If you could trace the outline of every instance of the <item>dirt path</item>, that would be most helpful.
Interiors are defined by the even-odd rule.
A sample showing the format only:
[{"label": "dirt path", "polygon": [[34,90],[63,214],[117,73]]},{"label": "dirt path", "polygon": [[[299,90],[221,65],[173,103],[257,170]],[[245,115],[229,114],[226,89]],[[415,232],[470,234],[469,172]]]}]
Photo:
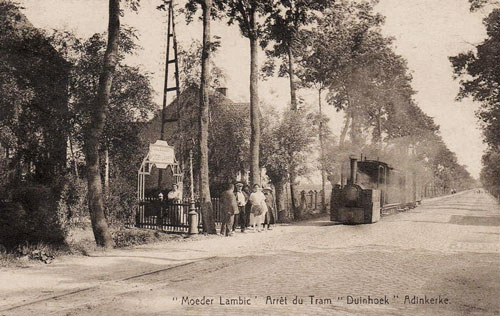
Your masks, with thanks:
[{"label": "dirt path", "polygon": [[[500,207],[489,195],[469,192],[464,194],[428,201],[415,210],[386,217],[378,224],[352,226],[336,225],[325,218],[276,228],[269,232],[240,234],[230,238],[216,236],[200,237],[189,240],[93,254],[93,257],[65,257],[50,265],[18,270],[0,270],[0,315],[253,315],[500,315],[500,303],[497,299],[500,293]],[[383,298],[390,304],[374,304],[372,298]]]}]

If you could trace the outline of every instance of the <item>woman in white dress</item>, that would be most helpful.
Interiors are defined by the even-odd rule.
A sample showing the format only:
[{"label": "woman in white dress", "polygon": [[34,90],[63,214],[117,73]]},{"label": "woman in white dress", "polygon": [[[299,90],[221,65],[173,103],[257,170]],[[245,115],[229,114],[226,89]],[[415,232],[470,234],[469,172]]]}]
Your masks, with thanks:
[{"label": "woman in white dress", "polygon": [[267,205],[265,201],[265,196],[262,192],[260,185],[254,183],[253,191],[250,195],[249,199],[252,205],[251,212],[253,215],[253,220],[252,222],[253,230],[258,232],[262,231],[261,225],[262,225],[264,219],[267,212]]}]

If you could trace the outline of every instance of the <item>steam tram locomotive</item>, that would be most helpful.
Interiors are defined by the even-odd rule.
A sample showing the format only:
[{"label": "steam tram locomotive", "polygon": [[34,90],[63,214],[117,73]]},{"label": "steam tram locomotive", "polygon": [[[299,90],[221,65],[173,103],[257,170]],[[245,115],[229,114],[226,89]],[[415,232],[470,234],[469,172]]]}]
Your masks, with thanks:
[{"label": "steam tram locomotive", "polygon": [[330,217],[331,221],[336,221],[347,224],[357,224],[374,223],[380,220],[381,213],[393,210],[404,210],[416,207],[417,203],[421,201],[420,193],[418,192],[417,179],[415,173],[404,172],[393,168],[383,162],[375,160],[363,160],[359,161],[355,158],[350,158],[350,177],[345,185],[336,185],[333,189],[331,196],[331,208]]}]

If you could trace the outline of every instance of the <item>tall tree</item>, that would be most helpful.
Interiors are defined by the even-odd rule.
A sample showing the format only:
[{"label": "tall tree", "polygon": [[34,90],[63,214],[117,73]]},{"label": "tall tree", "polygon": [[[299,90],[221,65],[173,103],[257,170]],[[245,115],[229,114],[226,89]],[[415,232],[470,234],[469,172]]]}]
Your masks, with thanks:
[{"label": "tall tree", "polygon": [[295,58],[297,54],[297,50],[301,49],[301,43],[304,39],[300,37],[300,32],[301,28],[313,22],[315,18],[332,1],[324,0],[293,0],[281,1],[276,0],[268,2],[266,11],[270,12],[266,20],[265,36],[263,44],[266,45],[268,41],[273,42],[272,48],[267,50],[266,53],[270,58],[266,64],[267,69],[274,69],[274,58],[278,58],[282,59],[279,74],[281,76],[288,75],[290,84],[291,109],[296,110],[298,105],[296,96],[297,84],[295,78]]},{"label": "tall tree", "polygon": [[203,224],[205,232],[212,234],[216,233],[215,223],[213,213],[213,207],[211,201],[210,190],[208,144],[209,132],[210,101],[209,96],[210,82],[210,62],[213,45],[211,41],[210,19],[214,16],[213,4],[212,0],[191,0],[186,3],[187,21],[190,22],[199,5],[201,6],[202,10],[203,34],[202,39],[201,68],[199,122],[199,143],[200,165],[200,189],[201,209]]},{"label": "tall tree", "polygon": [[109,9],[108,40],[101,74],[99,80],[97,95],[93,105],[92,118],[85,140],[85,154],[87,171],[88,193],[88,202],[94,236],[97,244],[102,247],[109,248],[113,246],[113,240],[109,231],[104,212],[104,206],[100,173],[99,149],[101,136],[104,129],[109,102],[112,83],[116,66],[118,62],[118,43],[120,31],[120,0],[109,0]]},{"label": "tall tree", "polygon": [[500,9],[496,8],[484,19],[487,35],[486,39],[472,50],[449,58],[454,68],[455,79],[460,79],[460,90],[458,96],[459,100],[468,97],[472,97],[474,101],[480,102],[481,106],[476,114],[480,121],[480,125],[483,131],[483,138],[488,147],[487,151],[483,157],[483,169],[481,172],[481,180],[486,182],[482,184],[492,189],[497,195],[500,191],[496,191],[500,186],[500,179],[490,176],[496,174],[497,168],[493,162],[500,152],[500,129],[499,125],[500,113],[500,29]]},{"label": "tall tree", "polygon": [[250,49],[250,124],[251,128],[250,145],[250,182],[253,184],[261,184],[260,173],[260,153],[259,155],[261,137],[260,124],[260,112],[258,88],[258,42],[262,35],[263,25],[259,22],[259,18],[265,14],[267,0],[214,0],[219,12],[223,12],[228,18],[228,24],[238,23],[241,32],[243,36],[249,39]]},{"label": "tall tree", "polygon": [[344,149],[344,142],[350,124],[351,126],[351,141],[356,142],[358,130],[356,124],[359,119],[355,113],[360,112],[352,108],[355,106],[354,97],[359,89],[359,85],[363,80],[363,76],[357,76],[350,80],[363,65],[361,61],[361,56],[375,49],[365,44],[364,38],[368,33],[370,29],[378,26],[382,20],[381,16],[373,13],[371,4],[364,2],[338,1],[326,4],[320,1],[314,3],[318,11],[322,12],[305,19],[304,22],[312,22],[313,28],[295,31],[295,37],[301,39],[295,47],[298,61],[297,74],[304,86],[313,87],[318,91],[318,134],[320,145],[320,164],[323,194],[321,198],[323,210],[326,203],[326,190],[327,170],[331,172],[330,168],[324,165],[328,160],[325,156],[325,136],[322,101],[324,92],[329,92],[329,103],[335,105],[339,110],[344,109],[346,113],[346,122],[341,135],[339,149]]},{"label": "tall tree", "polygon": [[[272,48],[267,50],[266,53],[269,58],[265,65],[264,70],[268,73],[274,69],[274,59],[278,58],[282,60],[278,74],[281,76],[287,75],[289,79],[291,108],[293,110],[298,110],[297,91],[297,83],[295,79],[296,55],[298,55],[298,50],[303,49],[301,43],[305,40],[300,37],[300,28],[313,22],[316,15],[328,5],[331,1],[321,0],[298,0],[276,1],[267,2],[266,11],[269,12],[266,20],[263,47],[269,42],[273,42]],[[296,176],[291,171],[290,178],[290,188],[292,200],[292,207],[297,215],[299,215],[295,201],[295,182]],[[323,137],[320,136],[320,142]]]},{"label": "tall tree", "polygon": [[325,130],[324,126],[325,122],[322,105],[323,92],[328,89],[331,83],[333,66],[331,60],[332,52],[336,51],[336,46],[340,43],[331,41],[323,42],[325,39],[320,32],[301,32],[304,39],[303,44],[300,50],[298,76],[301,80],[302,84],[307,87],[312,87],[316,89],[318,93],[318,135],[320,146],[320,165],[322,184],[322,188],[321,203],[323,212],[326,208],[326,188],[327,172],[328,166],[324,165],[327,161],[325,155],[326,151],[325,146]]},{"label": "tall tree", "polygon": [[209,181],[208,154],[208,136],[209,114],[209,110],[210,58],[211,53],[210,42],[210,22],[212,6],[212,0],[205,0],[202,2],[203,28],[203,47],[202,52],[200,94],[200,113],[199,117],[200,131],[199,137],[200,145],[200,187],[201,209],[205,232],[215,235],[216,231],[210,194]]}]

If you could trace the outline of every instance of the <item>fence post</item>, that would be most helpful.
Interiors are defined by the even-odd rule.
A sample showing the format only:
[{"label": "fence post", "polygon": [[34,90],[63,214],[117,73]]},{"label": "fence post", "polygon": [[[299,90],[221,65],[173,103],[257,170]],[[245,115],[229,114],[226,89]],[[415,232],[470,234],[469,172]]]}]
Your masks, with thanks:
[{"label": "fence post", "polygon": [[302,190],[300,194],[301,199],[300,204],[301,209],[303,210],[307,208],[307,203],[306,194],[305,190]]},{"label": "fence post", "polygon": [[309,199],[310,197],[309,208],[311,208],[312,210],[313,206],[313,201],[314,203],[313,198],[314,198],[313,195],[314,193],[311,189],[308,193]]},{"label": "fence post", "polygon": [[198,234],[198,214],[196,211],[195,200],[191,198],[190,205],[188,215],[189,229],[188,233],[191,235],[196,234]]},{"label": "fence post", "polygon": [[316,190],[314,190],[315,201],[314,206],[314,210],[317,210],[318,208],[318,191]]}]

